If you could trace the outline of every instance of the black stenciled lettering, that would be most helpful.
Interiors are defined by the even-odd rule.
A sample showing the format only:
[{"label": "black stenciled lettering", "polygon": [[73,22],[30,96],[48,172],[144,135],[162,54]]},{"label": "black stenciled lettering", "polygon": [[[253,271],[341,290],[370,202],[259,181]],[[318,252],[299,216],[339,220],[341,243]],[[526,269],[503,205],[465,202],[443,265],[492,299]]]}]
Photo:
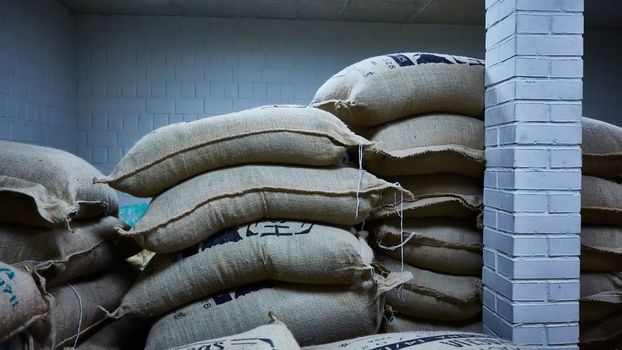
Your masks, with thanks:
[{"label": "black stenciled lettering", "polygon": [[213,298],[216,305],[220,305],[230,301],[234,299],[230,296],[230,292],[224,292],[215,295],[211,298]]},{"label": "black stenciled lettering", "polygon": [[173,318],[177,320],[178,319],[185,318],[183,317],[187,316],[187,314],[181,311],[176,312],[173,316]]},{"label": "black stenciled lettering", "polygon": [[300,226],[285,222],[286,221],[270,221],[269,223],[253,224],[247,226],[245,235],[251,237],[259,235],[259,237],[272,236],[291,236],[295,235],[306,234],[310,232],[314,226],[314,224],[304,223],[300,223]]},{"label": "black stenciled lettering", "polygon": [[182,252],[183,259],[197,254],[215,246],[220,245],[227,243],[237,242],[243,239],[239,234],[236,228],[231,228],[229,229],[223,230],[215,234],[209,238],[191,247],[184,249]]},{"label": "black stenciled lettering", "polygon": [[272,281],[265,281],[263,282],[257,283],[255,284],[242,287],[236,289],[234,293],[236,299],[247,294],[261,290],[267,288],[273,288],[276,284]]},{"label": "black stenciled lettering", "polygon": [[416,61],[418,65],[419,64],[437,63],[454,64],[454,62],[452,62],[444,57],[438,55],[430,54],[420,54]]},{"label": "black stenciled lettering", "polygon": [[233,346],[234,345],[256,345],[259,343],[264,343],[268,345],[274,350],[276,349],[272,339],[266,338],[237,338],[231,340]]},{"label": "black stenciled lettering", "polygon": [[401,67],[408,66],[412,66],[415,64],[411,59],[406,56],[402,54],[393,54],[387,56],[391,58]]}]

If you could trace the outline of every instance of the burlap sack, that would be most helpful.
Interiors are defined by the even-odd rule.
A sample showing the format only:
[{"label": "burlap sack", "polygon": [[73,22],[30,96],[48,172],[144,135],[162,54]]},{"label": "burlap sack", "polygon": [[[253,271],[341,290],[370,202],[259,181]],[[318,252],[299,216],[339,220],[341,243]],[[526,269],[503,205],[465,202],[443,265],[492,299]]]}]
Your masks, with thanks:
[{"label": "burlap sack", "polygon": [[482,324],[481,320],[477,318],[460,322],[436,321],[417,319],[401,315],[394,315],[391,319],[387,320],[387,333],[393,333],[417,331],[444,331],[465,332],[482,333]]},{"label": "burlap sack", "polygon": [[601,319],[614,312],[622,308],[622,273],[604,273],[588,272],[582,271],[580,278],[580,287],[581,291],[580,306],[580,321],[592,321]]},{"label": "burlap sack", "polygon": [[482,179],[484,171],[484,124],[481,120],[459,115],[437,114],[432,114],[408,118],[387,124],[376,129],[368,138],[375,144],[365,148],[363,165],[371,172],[380,176],[396,176],[443,173],[454,173]]},{"label": "burlap sack", "polygon": [[581,229],[581,252],[580,261],[582,270],[601,271],[622,271],[622,227],[611,226],[583,225]]},{"label": "burlap sack", "polygon": [[403,224],[404,232],[400,241],[400,220],[396,218],[386,220],[370,222],[370,232],[375,236],[372,240],[381,252],[394,258],[400,260],[402,250],[399,246],[403,241],[403,258],[405,262],[413,266],[438,272],[459,275],[467,275],[480,276],[483,264],[482,255],[482,232],[464,221],[447,218],[414,219],[408,218],[404,219]]},{"label": "burlap sack", "polygon": [[582,176],[581,203],[581,211],[582,223],[608,225],[608,224],[622,226],[622,184],[618,184],[614,182],[599,178],[590,176]]},{"label": "burlap sack", "polygon": [[150,323],[143,320],[126,317],[104,325],[100,329],[96,329],[92,335],[88,335],[87,339],[80,338],[80,343],[77,349],[84,350],[126,350],[143,349],[149,329]]},{"label": "burlap sack", "polygon": [[482,118],[484,109],[484,62],[474,58],[426,53],[397,53],[369,58],[351,65],[334,75],[319,88],[311,103],[315,107],[329,111],[345,121],[347,125],[365,126],[379,125],[411,115],[433,112],[457,113]]},{"label": "burlap sack", "polygon": [[49,297],[45,292],[37,276],[13,266],[0,262],[0,343],[21,331],[37,320],[45,316],[49,308]]},{"label": "burlap sack", "polygon": [[589,322],[580,322],[580,337],[579,344],[581,349],[618,349],[622,341],[622,327],[620,326],[622,323],[622,311],[618,311],[600,320]]},{"label": "burlap sack", "polygon": [[146,349],[163,349],[190,343],[205,339],[219,338],[239,333],[256,327],[265,323],[265,315],[272,310],[286,324],[300,345],[310,345],[369,334],[375,334],[379,328],[384,309],[384,299],[382,295],[412,277],[410,274],[388,275],[386,280],[377,283],[365,282],[352,287],[336,286],[321,286],[267,282],[251,285],[231,291],[224,292],[187,305],[159,319],[151,329],[147,342]]},{"label": "burlap sack", "polygon": [[290,164],[314,166],[325,166],[337,164],[348,147],[371,144],[366,140],[354,134],[338,119],[329,113],[317,109],[300,106],[275,106],[257,108],[216,117],[212,117],[186,123],[177,123],[160,128],[138,141],[121,160],[111,175],[97,181],[109,183],[112,187],[139,197],[152,197],[182,181],[210,170],[237,165],[255,163]]},{"label": "burlap sack", "polygon": [[0,224],[0,260],[21,267],[27,267],[36,271],[47,280],[45,285],[49,288],[71,279],[105,270],[120,261],[136,253],[140,248],[130,239],[120,237],[113,227],[122,223],[114,217],[104,217],[93,221],[76,222],[72,225],[73,233],[64,228],[40,228],[11,224]]},{"label": "burlap sack", "polygon": [[105,273],[90,276],[72,281],[68,284],[49,290],[53,297],[49,313],[46,318],[37,321],[27,330],[37,348],[53,348],[72,345],[76,336],[84,334],[107,319],[108,315],[101,307],[107,310],[113,310],[118,307],[123,296],[130,288],[136,276],[135,271],[127,265],[122,265],[116,269]]},{"label": "burlap sack", "polygon": [[93,185],[93,178],[103,176],[100,172],[87,162],[69,153],[56,149],[0,140],[0,192],[0,222],[7,222],[46,227],[62,227],[68,225],[70,220],[90,218],[102,215],[116,215],[118,211],[118,200],[116,192],[108,186],[101,184]]},{"label": "burlap sack", "polygon": [[[416,268],[407,264],[403,264],[404,271],[411,272],[414,277],[404,284],[403,288],[390,291],[387,295],[387,303],[396,311],[410,316],[429,320],[462,321],[469,319],[480,313],[482,308],[482,281],[479,277],[449,275]],[[402,265],[400,261],[379,254],[376,258],[379,263],[390,271],[401,272]]]},{"label": "burlap sack", "polygon": [[318,224],[288,221],[263,221],[222,231],[203,242],[182,252],[156,255],[124,298],[120,307],[115,313],[116,318],[126,315],[145,317],[159,315],[206,295],[210,295],[223,290],[267,280],[312,284],[353,284],[362,280],[369,280],[372,274],[373,251],[362,238],[358,239],[350,232],[343,229]]},{"label": "burlap sack", "polygon": [[121,233],[135,237],[143,248],[159,253],[178,251],[198,243],[223,229],[267,218],[313,221],[345,226],[361,222],[377,207],[383,194],[391,195],[397,191],[391,184],[368,173],[354,168],[311,168],[263,165],[247,165],[217,170],[192,178],[163,193],[152,201],[145,216],[129,231],[119,229]]},{"label": "burlap sack", "polygon": [[401,209],[405,217],[425,218],[438,216],[460,218],[471,218],[476,217],[482,212],[483,204],[483,185],[482,180],[449,173],[426,175],[417,175],[389,178],[388,181],[399,184],[414,195],[414,200],[410,200],[400,204],[399,202],[373,213],[373,219],[379,219],[398,216]]},{"label": "burlap sack", "polygon": [[583,117],[582,122],[582,168],[583,174],[596,176],[606,178],[622,175],[622,128],[602,121]]},{"label": "burlap sack", "polygon": [[303,350],[332,350],[336,349],[345,350],[397,349],[430,350],[454,350],[458,348],[462,350],[490,350],[494,349],[505,350],[527,350],[527,348],[520,347],[512,344],[511,342],[488,335],[462,332],[411,332],[379,334],[327,344],[314,346],[304,347]]},{"label": "burlap sack", "polygon": [[300,348],[286,325],[276,319],[272,319],[268,325],[260,326],[249,331],[227,337],[216,339],[201,341],[173,348],[170,350],[207,350],[211,349],[232,350],[300,350]]}]

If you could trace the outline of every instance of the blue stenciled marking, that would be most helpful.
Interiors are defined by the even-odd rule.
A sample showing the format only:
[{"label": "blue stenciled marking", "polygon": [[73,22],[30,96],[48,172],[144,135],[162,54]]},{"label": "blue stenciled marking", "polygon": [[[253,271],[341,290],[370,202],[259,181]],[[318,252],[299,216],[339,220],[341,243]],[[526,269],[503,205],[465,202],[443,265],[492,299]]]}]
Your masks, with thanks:
[{"label": "blue stenciled marking", "polygon": [[19,297],[15,294],[9,281],[15,279],[15,272],[10,269],[6,268],[0,268],[0,273],[4,273],[8,279],[6,279],[0,275],[0,288],[3,294],[9,294],[9,302],[13,309],[15,309],[19,303]]}]

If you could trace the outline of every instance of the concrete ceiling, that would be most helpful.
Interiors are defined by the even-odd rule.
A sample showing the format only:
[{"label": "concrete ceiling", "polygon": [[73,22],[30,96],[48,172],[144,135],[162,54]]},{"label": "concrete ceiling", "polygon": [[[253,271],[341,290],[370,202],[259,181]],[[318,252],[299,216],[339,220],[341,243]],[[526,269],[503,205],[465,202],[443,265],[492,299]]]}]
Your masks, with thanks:
[{"label": "concrete ceiling", "polygon": [[[387,22],[412,23],[436,23],[484,25],[484,0],[59,0],[73,11],[79,13],[102,14],[199,16],[295,19]],[[619,18],[622,14],[622,0],[585,0],[585,27],[604,28],[622,28],[622,22]]]},{"label": "concrete ceiling", "polygon": [[385,22],[420,23],[482,24],[484,16],[484,0],[60,0],[76,13],[117,14],[197,16],[296,19],[330,20]]}]

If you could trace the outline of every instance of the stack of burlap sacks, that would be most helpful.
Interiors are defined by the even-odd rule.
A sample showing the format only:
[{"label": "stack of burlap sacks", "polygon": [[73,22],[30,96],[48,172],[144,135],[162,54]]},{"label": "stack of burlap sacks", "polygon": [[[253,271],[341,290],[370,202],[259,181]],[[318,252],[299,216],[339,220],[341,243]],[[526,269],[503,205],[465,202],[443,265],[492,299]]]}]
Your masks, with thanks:
[{"label": "stack of burlap sacks", "polygon": [[[337,349],[346,350],[395,349],[405,350],[409,349],[426,350],[452,350],[458,348],[465,350],[489,350],[493,349],[514,350],[524,350],[525,348],[517,346],[505,340],[487,335],[464,332],[440,331],[412,331],[396,333],[372,335],[325,344],[302,347],[303,350],[333,350]],[[233,350],[250,350],[277,349],[300,350],[301,348],[287,326],[278,320],[271,314],[271,320],[269,324],[258,327],[237,335],[201,341],[173,348],[169,350],[208,350],[212,349]]]},{"label": "stack of burlap sacks", "polygon": [[581,265],[580,286],[581,290],[580,311],[580,339],[583,348],[615,348],[622,340],[622,186],[619,182],[622,175],[622,128],[598,120],[583,118],[583,136],[582,145],[583,171],[581,195],[581,214],[582,218],[581,241]]},{"label": "stack of burlap sacks", "polygon": [[106,185],[93,185],[93,178],[103,175],[82,159],[60,150],[0,140],[0,345],[3,349],[40,348],[53,348],[72,345],[77,336],[88,332],[107,319],[107,314],[98,307],[114,309],[134,281],[135,272],[123,263],[126,258],[140,250],[131,240],[121,239],[113,228],[122,223],[115,217],[118,210],[118,200],[115,192]]},{"label": "stack of burlap sacks", "polygon": [[341,165],[347,150],[369,145],[368,141],[350,131],[339,119],[324,111],[308,107],[282,106],[257,108],[227,115],[163,127],[144,137],[127,153],[110,176],[95,180],[135,196],[153,197],[145,214],[132,229],[118,228],[121,234],[135,239],[142,247],[155,253],[111,317],[157,318],[147,338],[146,349],[161,349],[241,333],[264,324],[270,310],[287,324],[299,344],[306,346],[377,333],[384,313],[384,294],[411,278],[409,273],[392,274],[372,268],[373,252],[364,239],[352,233],[350,228],[384,207],[384,198],[410,194],[365,171]]},{"label": "stack of burlap sacks", "polygon": [[329,79],[317,92],[312,102],[313,106],[330,112],[340,118],[354,131],[372,141],[373,145],[364,147],[358,155],[364,169],[412,192],[414,198],[393,198],[394,205],[375,212],[364,227],[371,232],[371,240],[376,249],[378,262],[390,271],[410,271],[415,276],[403,288],[389,293],[387,302],[396,312],[389,329],[397,331],[446,329],[481,330],[480,316],[482,304],[482,232],[475,224],[482,211],[484,159],[484,63],[473,58],[421,53],[404,53],[369,58],[346,68]]}]

